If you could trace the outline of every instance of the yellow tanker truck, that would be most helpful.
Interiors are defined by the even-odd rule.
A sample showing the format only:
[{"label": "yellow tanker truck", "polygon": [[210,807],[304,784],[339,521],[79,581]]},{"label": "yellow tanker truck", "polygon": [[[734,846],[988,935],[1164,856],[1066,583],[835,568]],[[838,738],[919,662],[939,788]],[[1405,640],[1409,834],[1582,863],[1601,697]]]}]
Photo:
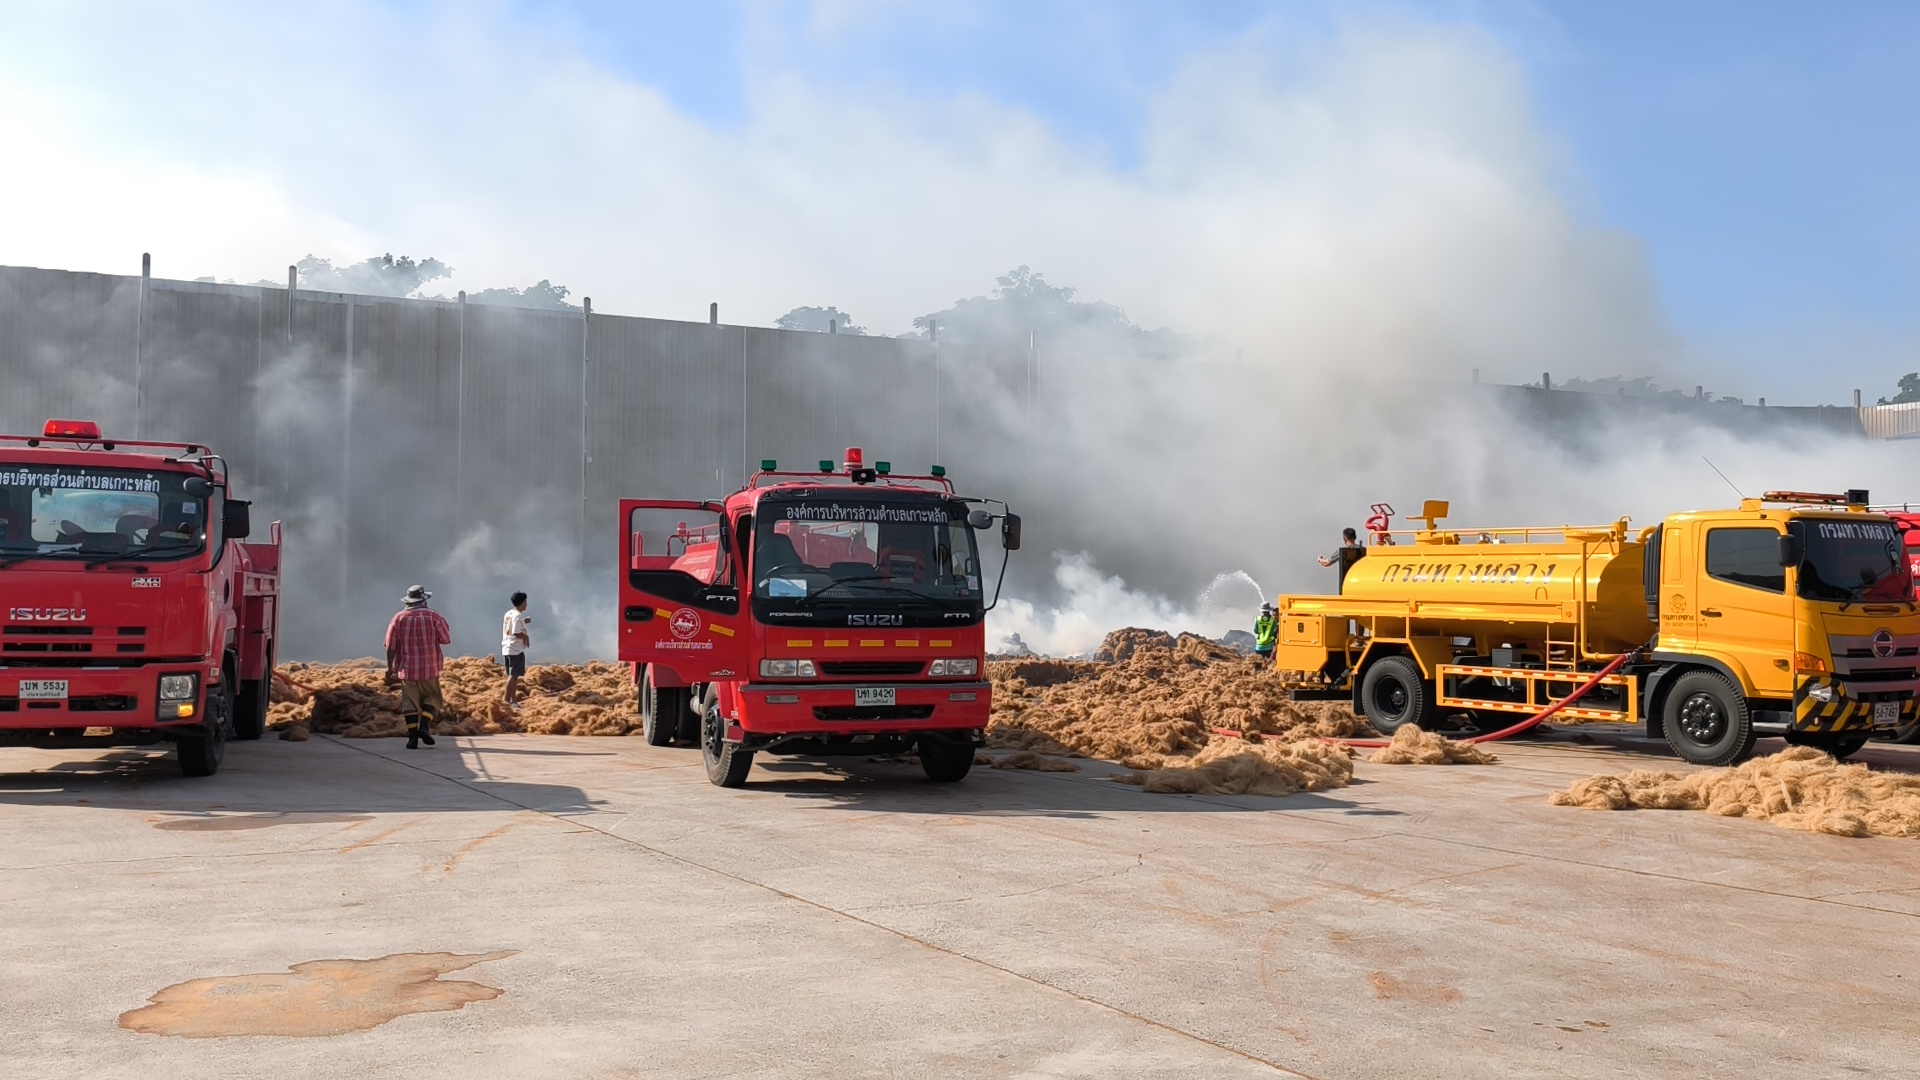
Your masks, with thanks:
[{"label": "yellow tanker truck", "polygon": [[1636,724],[1690,762],[1720,766],[1747,757],[1759,735],[1775,735],[1846,757],[1876,734],[1912,731],[1920,685],[1920,615],[1898,529],[1889,517],[1867,511],[1865,490],[1838,495],[1771,491],[1734,509],[1674,514],[1657,526],[1632,531],[1626,518],[1602,527],[1442,529],[1449,504],[1429,501],[1411,533],[1375,532],[1344,576],[1339,596],[1280,596],[1275,660],[1300,698],[1347,699],[1383,734],[1457,713],[1470,713],[1482,728],[1521,720],[1568,696],[1621,656],[1625,661],[1560,713],[1570,718]]}]

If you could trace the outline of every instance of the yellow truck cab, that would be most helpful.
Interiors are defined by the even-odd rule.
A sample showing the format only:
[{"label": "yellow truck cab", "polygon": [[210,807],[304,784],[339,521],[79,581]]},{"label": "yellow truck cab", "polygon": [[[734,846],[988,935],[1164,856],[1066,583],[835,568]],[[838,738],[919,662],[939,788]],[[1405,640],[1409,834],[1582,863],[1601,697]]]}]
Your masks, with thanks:
[{"label": "yellow truck cab", "polygon": [[1347,574],[1338,596],[1282,596],[1275,661],[1300,697],[1347,698],[1382,733],[1466,712],[1482,727],[1505,726],[1558,702],[1618,659],[1621,663],[1561,716],[1637,724],[1691,763],[1721,765],[1745,758],[1759,735],[1775,735],[1845,757],[1875,735],[1911,732],[1920,691],[1920,616],[1899,531],[1890,518],[1867,511],[1865,490],[1841,495],[1773,491],[1733,509],[1675,514],[1655,527],[1632,531],[1624,518],[1607,527],[1441,530],[1448,504],[1428,502],[1420,531],[1379,533]]}]

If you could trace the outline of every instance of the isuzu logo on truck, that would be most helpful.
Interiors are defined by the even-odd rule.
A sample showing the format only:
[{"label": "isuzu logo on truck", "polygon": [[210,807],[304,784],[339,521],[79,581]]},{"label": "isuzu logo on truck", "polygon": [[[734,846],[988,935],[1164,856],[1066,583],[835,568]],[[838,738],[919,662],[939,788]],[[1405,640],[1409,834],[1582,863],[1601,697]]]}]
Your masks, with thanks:
[{"label": "isuzu logo on truck", "polygon": [[86,608],[9,608],[8,620],[24,622],[85,622],[88,613]]},{"label": "isuzu logo on truck", "polygon": [[867,615],[856,614],[848,616],[848,626],[905,626],[905,615]]}]

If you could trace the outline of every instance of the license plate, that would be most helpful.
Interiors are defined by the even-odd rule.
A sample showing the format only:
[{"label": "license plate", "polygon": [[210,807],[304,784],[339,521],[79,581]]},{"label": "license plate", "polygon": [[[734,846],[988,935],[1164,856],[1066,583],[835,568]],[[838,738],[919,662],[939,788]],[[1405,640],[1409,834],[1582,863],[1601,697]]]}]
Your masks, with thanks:
[{"label": "license plate", "polygon": [[1875,726],[1887,725],[1893,726],[1898,724],[1900,707],[1898,702],[1875,702],[1873,715]]},{"label": "license plate", "polygon": [[896,704],[896,689],[892,687],[855,687],[855,706],[892,706]]},{"label": "license plate", "polygon": [[66,700],[69,695],[69,680],[28,680],[22,679],[19,685],[19,697],[24,700]]}]

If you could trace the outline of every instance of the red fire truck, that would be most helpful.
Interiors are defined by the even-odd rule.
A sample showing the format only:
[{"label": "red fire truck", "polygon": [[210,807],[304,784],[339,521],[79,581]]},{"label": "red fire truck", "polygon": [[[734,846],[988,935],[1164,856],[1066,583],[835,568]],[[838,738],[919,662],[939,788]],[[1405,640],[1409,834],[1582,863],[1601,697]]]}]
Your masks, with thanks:
[{"label": "red fire truck", "polygon": [[768,459],[744,488],[720,502],[623,500],[620,658],[633,666],[645,735],[652,744],[698,743],[712,783],[741,787],[756,752],[817,756],[917,752],[927,777],[954,782],[966,776],[989,721],[990,686],[983,676],[987,598],[978,536],[997,525],[1007,553],[1019,547],[1021,522],[1001,501],[959,496],[939,465],[926,475],[896,475],[887,461],[867,464],[860,448],[850,448],[842,465],[822,459],[817,472],[782,472]]},{"label": "red fire truck", "polygon": [[230,497],[226,464],[203,445],[107,439],[92,422],[53,420],[39,436],[0,436],[0,594],[6,620],[0,627],[0,745],[70,748],[175,743],[182,773],[207,777],[220,767],[228,738],[258,739],[264,730],[279,614],[280,539],[277,521],[267,543],[248,543],[251,504]]}]

